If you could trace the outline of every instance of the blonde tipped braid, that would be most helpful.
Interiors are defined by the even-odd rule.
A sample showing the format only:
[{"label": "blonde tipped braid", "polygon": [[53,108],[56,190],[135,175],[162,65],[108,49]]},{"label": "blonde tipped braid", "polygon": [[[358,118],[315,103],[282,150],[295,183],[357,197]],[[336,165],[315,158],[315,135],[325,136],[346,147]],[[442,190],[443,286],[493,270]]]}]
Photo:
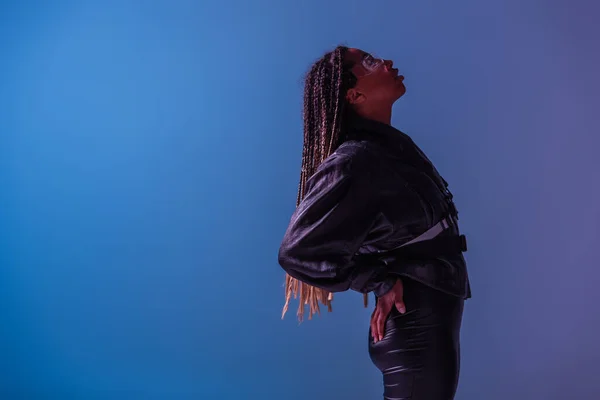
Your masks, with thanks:
[{"label": "blonde tipped braid", "polygon": [[[303,116],[304,120],[304,140],[302,156],[302,164],[297,201],[297,207],[306,194],[306,182],[314,174],[321,163],[333,153],[342,140],[342,125],[344,121],[346,100],[345,96],[348,89],[354,85],[355,81],[351,73],[344,70],[344,58],[347,48],[339,45],[334,51],[328,53],[314,64],[305,79]],[[285,283],[285,302],[282,313],[282,320],[288,310],[290,302],[293,294],[295,300],[299,297],[299,304],[297,315],[299,322],[303,320],[306,304],[309,308],[309,321],[314,314],[320,314],[320,304],[327,306],[328,312],[332,311],[333,293],[304,283],[286,274]],[[364,306],[368,306],[368,296],[364,294]]]}]

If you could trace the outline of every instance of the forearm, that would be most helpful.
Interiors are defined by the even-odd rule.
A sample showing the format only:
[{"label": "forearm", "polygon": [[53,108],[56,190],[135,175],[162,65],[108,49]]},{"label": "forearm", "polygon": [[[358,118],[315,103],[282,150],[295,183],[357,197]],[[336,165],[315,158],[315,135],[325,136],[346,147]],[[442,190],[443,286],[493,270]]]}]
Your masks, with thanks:
[{"label": "forearm", "polygon": [[289,275],[309,285],[333,292],[340,292],[351,290],[363,293],[374,292],[377,296],[381,296],[391,289],[397,278],[389,275],[386,267],[383,263],[375,262],[365,264],[353,259],[346,262],[335,262],[324,257],[318,260],[301,257],[294,253],[294,249],[282,246],[279,253],[279,264]]}]

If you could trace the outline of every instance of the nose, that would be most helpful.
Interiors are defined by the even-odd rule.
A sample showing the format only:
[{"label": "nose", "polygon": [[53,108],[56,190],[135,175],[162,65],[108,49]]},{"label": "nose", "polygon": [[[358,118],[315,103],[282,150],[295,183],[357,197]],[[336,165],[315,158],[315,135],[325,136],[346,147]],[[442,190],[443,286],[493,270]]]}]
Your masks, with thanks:
[{"label": "nose", "polygon": [[393,66],[393,61],[391,60],[384,60],[384,65],[388,68],[386,69],[391,69]]}]

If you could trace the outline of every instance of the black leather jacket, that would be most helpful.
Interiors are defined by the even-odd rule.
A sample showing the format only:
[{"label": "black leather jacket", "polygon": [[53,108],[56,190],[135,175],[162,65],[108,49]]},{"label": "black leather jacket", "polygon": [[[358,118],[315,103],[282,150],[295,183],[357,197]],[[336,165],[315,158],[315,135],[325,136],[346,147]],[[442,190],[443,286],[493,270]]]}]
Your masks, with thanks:
[{"label": "black leather jacket", "polygon": [[[363,293],[374,292],[377,297],[389,291],[399,276],[406,276],[454,296],[469,298],[471,293],[465,260],[460,249],[440,255],[434,254],[408,258],[391,256],[386,252],[420,235],[446,216],[456,211],[446,183],[431,163],[409,136],[386,124],[360,118],[353,121],[348,132],[348,139],[329,157],[320,166],[307,183],[306,196],[294,212],[279,251],[279,264],[291,276],[310,285],[336,293],[350,289]],[[457,225],[450,228],[445,234],[459,235]]]}]

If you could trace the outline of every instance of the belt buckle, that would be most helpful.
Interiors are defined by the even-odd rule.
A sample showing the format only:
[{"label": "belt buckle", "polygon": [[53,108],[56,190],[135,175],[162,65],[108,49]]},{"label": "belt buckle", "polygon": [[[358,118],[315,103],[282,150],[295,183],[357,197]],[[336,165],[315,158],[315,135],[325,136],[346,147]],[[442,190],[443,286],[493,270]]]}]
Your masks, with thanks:
[{"label": "belt buckle", "polygon": [[459,241],[461,249],[462,252],[466,252],[468,248],[467,246],[467,242],[466,237],[464,234],[459,236]]}]

